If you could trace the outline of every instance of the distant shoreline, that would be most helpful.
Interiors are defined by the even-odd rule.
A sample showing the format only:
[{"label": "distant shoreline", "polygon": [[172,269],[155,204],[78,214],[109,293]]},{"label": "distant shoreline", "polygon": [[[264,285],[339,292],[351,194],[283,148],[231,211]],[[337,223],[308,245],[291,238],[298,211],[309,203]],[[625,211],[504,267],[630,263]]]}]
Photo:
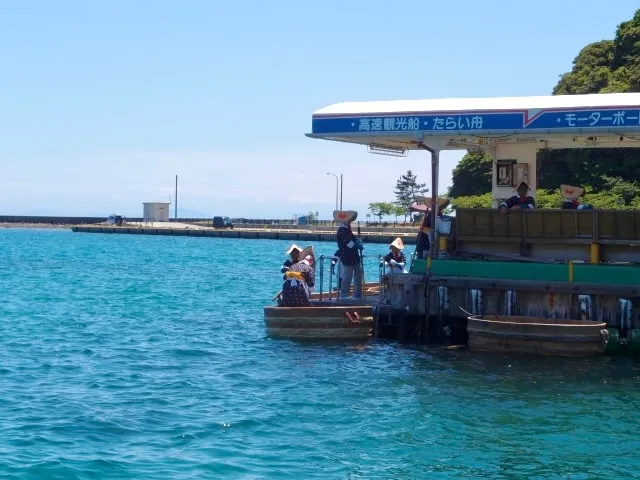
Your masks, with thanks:
[{"label": "distant shoreline", "polygon": [[73,225],[67,224],[62,224],[40,223],[0,223],[0,228],[11,229],[71,229]]}]

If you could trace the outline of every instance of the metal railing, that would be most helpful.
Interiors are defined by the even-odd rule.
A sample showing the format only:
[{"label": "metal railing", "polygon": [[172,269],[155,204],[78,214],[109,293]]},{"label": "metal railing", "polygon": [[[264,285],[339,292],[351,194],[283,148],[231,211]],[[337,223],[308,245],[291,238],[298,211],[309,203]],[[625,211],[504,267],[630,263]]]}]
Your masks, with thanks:
[{"label": "metal railing", "polygon": [[383,255],[378,255],[378,259],[379,263],[378,265],[379,273],[379,286],[380,292],[382,292],[383,284],[383,279],[386,274],[386,262]]},{"label": "metal railing", "polygon": [[[337,256],[321,255],[319,258],[320,280],[319,291],[319,300],[323,300],[324,286],[325,259],[329,259],[331,264],[335,259],[336,263],[340,260]],[[338,274],[334,275],[333,268],[329,268],[329,278],[328,299],[332,301],[334,292],[333,287],[333,278],[336,277],[336,287],[338,286]],[[335,292],[335,299],[337,300],[339,297],[339,290],[336,288]]]},{"label": "metal railing", "polygon": [[[339,257],[328,255],[322,255],[318,258],[319,280],[318,292],[319,294],[319,300],[323,300],[325,292],[328,294],[328,300],[338,300],[340,295],[339,286],[339,275],[337,271],[334,275],[334,269],[332,268],[325,270],[325,260],[329,260],[330,264],[334,261],[339,262]],[[384,255],[378,255],[378,283],[381,299],[384,287],[384,278],[387,274],[387,264],[384,260]],[[329,273],[328,277],[329,279],[328,289],[326,291],[324,287],[325,275],[325,271]],[[415,251],[410,256],[409,264],[412,265],[415,255]],[[334,288],[334,277],[335,279],[335,291]],[[367,295],[363,290],[363,295]]]}]

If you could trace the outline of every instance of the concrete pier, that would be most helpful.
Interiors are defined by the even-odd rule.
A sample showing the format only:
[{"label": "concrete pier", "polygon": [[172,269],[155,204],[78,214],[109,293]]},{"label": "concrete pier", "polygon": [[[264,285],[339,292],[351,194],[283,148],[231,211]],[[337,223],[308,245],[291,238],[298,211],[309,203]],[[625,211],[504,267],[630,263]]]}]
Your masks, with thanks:
[{"label": "concrete pier", "polygon": [[[71,228],[73,232],[90,233],[115,234],[160,235],[197,237],[255,239],[285,240],[306,242],[329,241],[335,241],[336,232],[332,230],[311,230],[259,229],[237,228],[225,230],[186,224],[167,223],[160,226],[148,226],[144,225],[130,226],[126,225],[121,227],[101,225],[89,225],[75,226]],[[364,243],[371,243],[388,244],[398,237],[402,237],[404,244],[415,244],[417,234],[405,232],[368,232],[362,231],[362,238]]]}]

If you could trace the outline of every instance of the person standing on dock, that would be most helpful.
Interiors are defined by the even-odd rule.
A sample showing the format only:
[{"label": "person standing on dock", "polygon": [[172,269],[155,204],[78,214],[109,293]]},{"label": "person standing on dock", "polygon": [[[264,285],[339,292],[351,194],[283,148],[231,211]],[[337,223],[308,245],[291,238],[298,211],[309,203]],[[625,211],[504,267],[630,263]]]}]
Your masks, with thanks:
[{"label": "person standing on dock", "polygon": [[[417,204],[410,210],[417,212],[421,212],[423,215],[420,228],[418,234],[416,243],[415,258],[418,259],[425,259],[429,256],[431,247],[432,223],[432,211],[431,204],[432,200],[429,198],[421,197],[421,205]],[[444,209],[450,204],[450,200],[442,197],[437,197],[437,214],[438,218],[442,217]]]},{"label": "person standing on dock", "polygon": [[530,190],[526,182],[521,182],[517,189],[517,195],[514,196],[500,203],[498,208],[501,212],[505,212],[508,210],[535,209],[535,199],[528,194]]},{"label": "person standing on dock", "polygon": [[404,268],[406,264],[406,257],[402,250],[403,250],[404,246],[402,239],[398,236],[390,245],[390,251],[387,255],[383,257],[383,261],[389,265],[390,273],[404,273]]},{"label": "person standing on dock", "polygon": [[300,252],[299,257],[302,260],[292,265],[285,274],[285,281],[282,288],[282,293],[280,306],[285,307],[306,307],[310,306],[309,301],[310,289],[314,288],[315,282],[315,255],[312,247],[308,247]]},{"label": "person standing on dock", "polygon": [[351,229],[351,224],[357,217],[357,212],[353,211],[339,211],[337,210],[333,212],[334,220],[339,223],[337,233],[338,255],[342,268],[340,292],[340,298],[348,298],[352,281],[354,281],[353,295],[353,299],[362,299],[362,288],[363,274],[361,260],[361,252],[363,248],[362,244],[357,240]]},{"label": "person standing on dock", "polygon": [[299,262],[299,255],[302,250],[303,249],[294,244],[284,253],[290,257],[282,264],[281,273],[283,273],[283,280],[286,280],[286,272],[290,270],[291,266]]}]

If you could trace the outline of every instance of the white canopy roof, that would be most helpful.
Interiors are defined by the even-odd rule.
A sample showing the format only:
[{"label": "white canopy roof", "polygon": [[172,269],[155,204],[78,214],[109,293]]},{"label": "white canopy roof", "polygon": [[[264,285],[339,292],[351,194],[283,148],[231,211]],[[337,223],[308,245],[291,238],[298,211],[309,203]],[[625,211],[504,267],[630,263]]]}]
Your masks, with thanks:
[{"label": "white canopy roof", "polygon": [[436,136],[442,148],[458,149],[477,144],[508,143],[520,140],[545,142],[548,146],[559,148],[594,146],[640,146],[640,93],[619,93],[613,94],[519,97],[440,99],[338,103],[313,112],[310,137],[400,149],[417,149],[420,142],[431,143]]},{"label": "white canopy roof", "polygon": [[517,97],[461,98],[385,101],[359,102],[346,102],[335,104],[319,109],[313,113],[313,117],[328,116],[342,116],[346,115],[365,116],[386,114],[419,113],[466,112],[491,112],[537,110],[548,109],[571,109],[606,107],[610,108],[631,107],[640,108],[640,93],[613,93],[605,94],[547,96]]}]

